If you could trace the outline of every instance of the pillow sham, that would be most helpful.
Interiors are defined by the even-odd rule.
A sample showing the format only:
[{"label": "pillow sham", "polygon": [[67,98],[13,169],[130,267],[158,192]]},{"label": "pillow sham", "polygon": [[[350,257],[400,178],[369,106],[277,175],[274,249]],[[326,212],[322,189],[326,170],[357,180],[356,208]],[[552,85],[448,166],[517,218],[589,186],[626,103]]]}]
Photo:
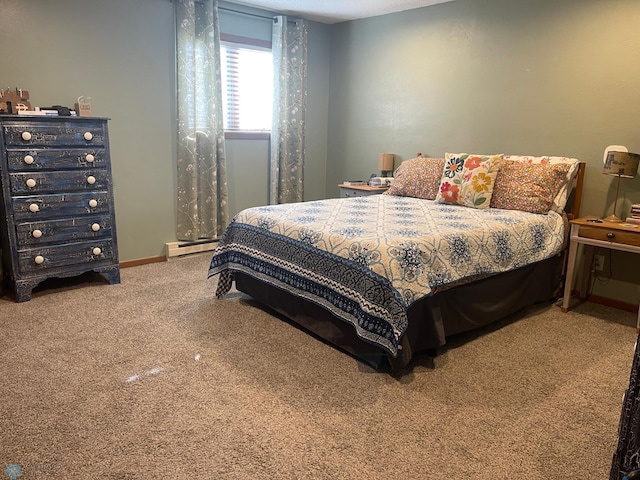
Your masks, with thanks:
[{"label": "pillow sham", "polygon": [[440,203],[459,205],[473,208],[484,209],[489,208],[495,181],[502,159],[502,155],[477,155],[464,153],[458,154],[446,153],[444,169],[435,202]]},{"label": "pillow sham", "polygon": [[518,161],[533,164],[543,164],[547,165],[566,164],[570,165],[566,178],[560,187],[554,199],[550,210],[555,211],[558,213],[563,213],[576,176],[579,168],[579,160],[575,158],[552,156],[537,156],[504,155],[504,159]]},{"label": "pillow sham", "polygon": [[390,195],[414,197],[423,199],[434,200],[437,194],[445,162],[444,158],[430,158],[418,157],[403,161],[394,173],[394,180],[390,187],[384,194]]},{"label": "pillow sham", "polygon": [[547,214],[551,209],[555,198],[559,190],[566,181],[567,175],[571,167],[568,163],[549,164],[539,163],[527,163],[515,160],[504,159],[496,178],[490,205],[493,208],[524,211],[539,214]]}]

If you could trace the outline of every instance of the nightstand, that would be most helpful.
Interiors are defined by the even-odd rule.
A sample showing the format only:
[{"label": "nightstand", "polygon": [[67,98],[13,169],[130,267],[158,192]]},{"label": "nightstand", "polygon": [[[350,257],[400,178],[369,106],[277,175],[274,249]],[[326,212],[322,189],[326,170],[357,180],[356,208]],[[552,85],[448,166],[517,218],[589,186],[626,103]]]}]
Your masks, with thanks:
[{"label": "nightstand", "polygon": [[[562,305],[562,311],[567,312],[572,289],[578,246],[580,244],[593,247],[597,247],[640,254],[640,225],[621,223],[613,223],[604,221],[592,216],[571,220],[570,243],[564,294]],[[586,296],[589,275],[585,275],[580,291],[582,297]],[[585,262],[585,266],[589,265],[594,252],[590,251]],[[639,313],[637,327],[640,328],[640,311]]]},{"label": "nightstand", "polygon": [[382,187],[374,187],[367,185],[351,185],[339,184],[340,190],[340,198],[359,197],[380,194],[386,191],[389,187],[386,186]]}]

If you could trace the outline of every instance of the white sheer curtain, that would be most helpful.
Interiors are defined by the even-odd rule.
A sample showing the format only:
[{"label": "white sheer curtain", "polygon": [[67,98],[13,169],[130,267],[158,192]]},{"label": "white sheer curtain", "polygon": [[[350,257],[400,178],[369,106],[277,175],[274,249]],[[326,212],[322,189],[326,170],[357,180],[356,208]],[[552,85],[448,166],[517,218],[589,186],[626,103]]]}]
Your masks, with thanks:
[{"label": "white sheer curtain", "polygon": [[220,39],[217,0],[176,0],[177,38],[178,144],[178,162],[177,195],[178,199],[177,234],[179,240],[214,239],[221,234],[229,221],[226,164],[223,119],[220,56]]},{"label": "white sheer curtain", "polygon": [[300,19],[289,19],[285,16],[274,17],[272,45],[274,64],[274,93],[273,124],[271,133],[270,204],[303,201],[303,171],[305,151],[305,134],[306,86],[307,62],[307,23]]}]

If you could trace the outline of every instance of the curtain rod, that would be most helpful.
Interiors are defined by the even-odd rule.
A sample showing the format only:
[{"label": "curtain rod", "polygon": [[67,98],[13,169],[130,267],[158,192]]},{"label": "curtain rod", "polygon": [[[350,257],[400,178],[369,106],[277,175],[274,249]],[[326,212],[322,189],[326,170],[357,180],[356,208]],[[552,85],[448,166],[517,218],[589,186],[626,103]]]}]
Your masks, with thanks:
[{"label": "curtain rod", "polygon": [[[220,7],[219,5],[218,10],[220,11],[224,11],[236,14],[241,15],[249,16],[268,20],[273,21],[275,16],[286,16],[282,15],[274,14],[273,16],[269,16],[252,13],[240,11],[225,7]],[[297,17],[287,18],[287,23],[296,23]]]}]

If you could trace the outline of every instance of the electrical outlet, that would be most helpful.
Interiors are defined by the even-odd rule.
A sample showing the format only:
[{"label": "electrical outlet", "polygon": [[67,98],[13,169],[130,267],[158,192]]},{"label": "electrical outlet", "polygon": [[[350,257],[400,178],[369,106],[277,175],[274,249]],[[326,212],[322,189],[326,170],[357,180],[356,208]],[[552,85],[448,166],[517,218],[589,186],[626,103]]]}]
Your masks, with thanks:
[{"label": "electrical outlet", "polygon": [[601,271],[604,269],[605,257],[604,255],[595,255],[594,258],[594,267],[596,271]]}]

